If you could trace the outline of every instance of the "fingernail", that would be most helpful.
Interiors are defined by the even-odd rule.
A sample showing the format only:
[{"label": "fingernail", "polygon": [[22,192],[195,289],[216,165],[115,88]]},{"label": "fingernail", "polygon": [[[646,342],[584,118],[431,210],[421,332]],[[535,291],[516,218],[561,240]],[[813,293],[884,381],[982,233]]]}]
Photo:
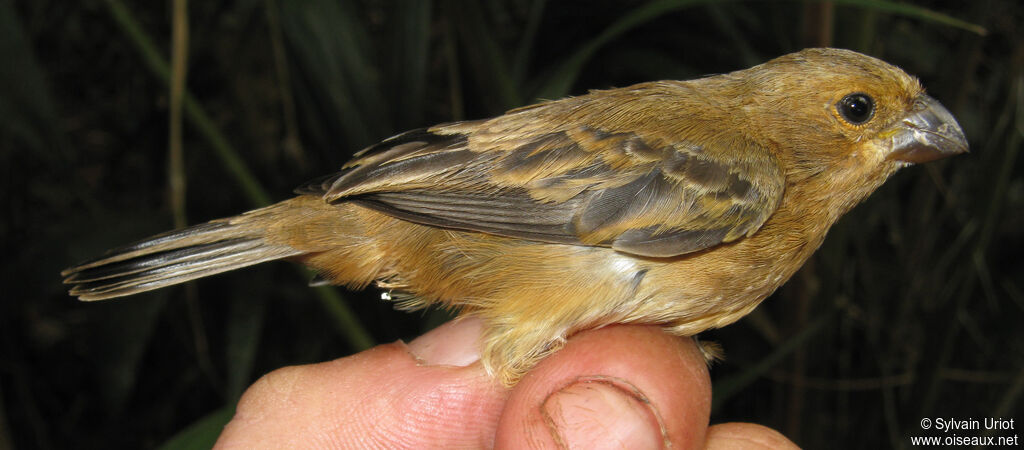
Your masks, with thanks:
[{"label": "fingernail", "polygon": [[556,443],[562,448],[608,448],[612,447],[631,448],[659,448],[669,446],[660,416],[647,399],[638,390],[621,380],[605,377],[593,377],[579,380],[549,396],[542,405],[542,412]]},{"label": "fingernail", "polygon": [[470,317],[457,319],[442,325],[415,339],[408,344],[408,348],[412,355],[424,365],[447,365],[464,367],[472,364],[480,359],[479,348],[479,340],[482,330],[482,320]]}]

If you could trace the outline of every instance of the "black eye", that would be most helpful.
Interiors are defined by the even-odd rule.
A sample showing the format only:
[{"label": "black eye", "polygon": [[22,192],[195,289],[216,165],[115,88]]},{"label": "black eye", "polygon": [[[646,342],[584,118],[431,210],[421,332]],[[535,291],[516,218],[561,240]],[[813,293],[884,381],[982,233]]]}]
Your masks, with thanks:
[{"label": "black eye", "polygon": [[856,125],[862,124],[871,119],[874,113],[875,107],[873,99],[868,95],[861,93],[854,93],[844,96],[836,105],[836,109],[843,118],[850,123]]}]

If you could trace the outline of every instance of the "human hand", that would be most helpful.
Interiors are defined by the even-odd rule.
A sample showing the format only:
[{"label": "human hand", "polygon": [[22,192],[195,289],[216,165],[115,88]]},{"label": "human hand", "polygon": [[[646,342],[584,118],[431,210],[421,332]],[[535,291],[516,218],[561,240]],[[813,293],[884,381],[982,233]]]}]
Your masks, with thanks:
[{"label": "human hand", "polygon": [[614,326],[577,333],[564,347],[541,362],[514,387],[508,390],[487,374],[479,362],[478,341],[482,326],[474,319],[450,322],[408,343],[385,344],[355,355],[324,363],[282,368],[259,379],[241,398],[235,416],[218,439],[217,448],[352,447],[423,448],[433,447],[654,448],[670,445],[677,448],[795,448],[794,444],[773,430],[758,425],[733,423],[708,427],[712,386],[704,360],[692,340],[670,336],[654,326]]}]

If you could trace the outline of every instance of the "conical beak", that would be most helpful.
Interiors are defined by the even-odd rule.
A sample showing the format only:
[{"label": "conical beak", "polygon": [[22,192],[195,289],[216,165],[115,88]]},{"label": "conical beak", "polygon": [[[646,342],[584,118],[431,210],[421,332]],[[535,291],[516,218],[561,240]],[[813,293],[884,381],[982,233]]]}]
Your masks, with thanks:
[{"label": "conical beak", "polygon": [[912,163],[923,163],[967,152],[968,144],[961,128],[950,112],[932,97],[921,94],[916,101],[913,110],[897,125],[883,134],[891,137],[892,149],[887,159]]}]

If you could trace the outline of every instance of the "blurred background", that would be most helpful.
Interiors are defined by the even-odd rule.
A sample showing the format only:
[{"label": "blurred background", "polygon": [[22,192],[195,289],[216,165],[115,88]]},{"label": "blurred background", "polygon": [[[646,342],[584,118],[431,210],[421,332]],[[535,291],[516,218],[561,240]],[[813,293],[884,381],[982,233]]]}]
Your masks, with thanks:
[{"label": "blurred background", "polygon": [[[0,448],[205,448],[232,414],[238,396],[256,377],[281,366],[330,360],[384,342],[411,338],[450,318],[444,311],[397,312],[372,289],[362,292],[306,287],[310,276],[287,263],[272,263],[178,287],[109,302],[81,303],[67,296],[58,272],[105,250],[176,226],[230,215],[290,196],[294,186],[339,168],[356,150],[401,131],[448,121],[488,117],[536,101],[657,79],[683,79],[741,69],[805,47],[836,45],[888,60],[915,75],[959,119],[971,144],[971,154],[904,170],[838,224],[814,259],[750,317],[704,337],[723,344],[727,358],[712,368],[715,393],[712,422],[749,421],[771,426],[807,448],[907,448],[923,417],[1024,419],[1020,406],[1024,377],[1024,185],[1020,157],[1024,125],[1024,6],[1018,0],[940,1],[622,1],[544,0],[458,1],[223,0],[146,2],[117,0],[0,0],[0,236],[4,256],[0,273]],[[188,64],[181,106],[170,87],[186,73],[169,68],[174,47]]]}]

